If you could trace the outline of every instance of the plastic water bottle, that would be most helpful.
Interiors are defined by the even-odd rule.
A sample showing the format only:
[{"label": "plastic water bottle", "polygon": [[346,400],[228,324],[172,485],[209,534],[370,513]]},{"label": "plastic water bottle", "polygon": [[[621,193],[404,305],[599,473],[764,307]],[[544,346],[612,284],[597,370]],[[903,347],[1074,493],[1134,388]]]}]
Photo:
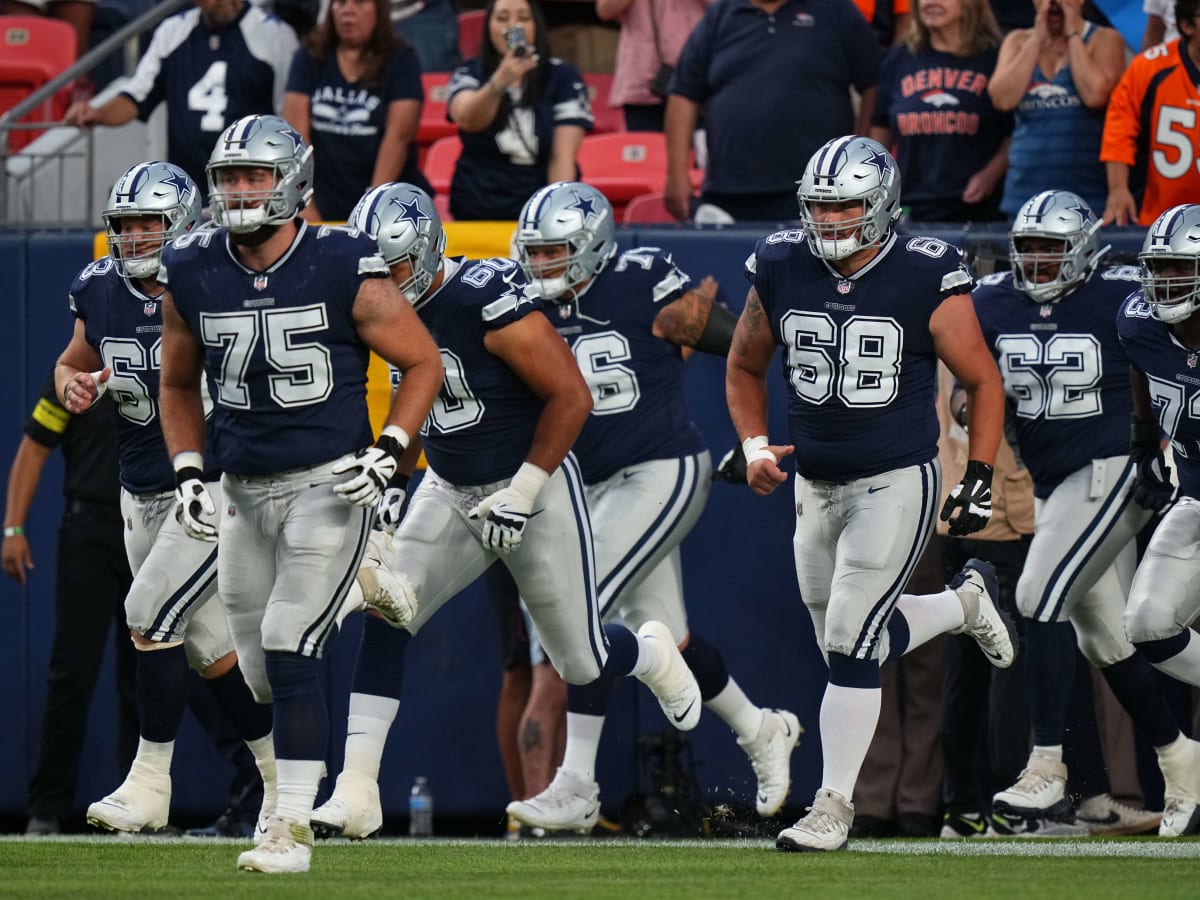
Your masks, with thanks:
[{"label": "plastic water bottle", "polygon": [[410,836],[431,836],[433,832],[433,796],[425,776],[417,776],[410,792],[409,805],[409,812],[410,816],[409,831]]}]

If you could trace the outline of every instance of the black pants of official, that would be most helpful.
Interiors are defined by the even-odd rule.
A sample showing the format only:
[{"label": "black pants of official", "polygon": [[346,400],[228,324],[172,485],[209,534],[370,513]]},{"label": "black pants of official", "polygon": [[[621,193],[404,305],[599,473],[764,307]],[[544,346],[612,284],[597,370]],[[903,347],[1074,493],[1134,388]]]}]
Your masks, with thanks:
[{"label": "black pants of official", "polygon": [[84,747],[89,705],[99,676],[107,642],[111,640],[115,649],[117,698],[116,727],[118,772],[122,780],[136,753],[138,738],[133,649],[126,624],[124,601],[132,580],[123,543],[122,522],[118,507],[69,502],[59,530],[57,553],[54,636],[46,678],[47,690],[38,760],[28,788],[27,809],[30,816],[64,818],[74,806],[80,760]]}]

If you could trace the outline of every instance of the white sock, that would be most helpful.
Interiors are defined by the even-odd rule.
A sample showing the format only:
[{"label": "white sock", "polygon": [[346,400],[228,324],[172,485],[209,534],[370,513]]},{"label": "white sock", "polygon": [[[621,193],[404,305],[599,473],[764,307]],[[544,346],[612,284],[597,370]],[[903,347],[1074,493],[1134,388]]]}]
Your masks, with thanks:
[{"label": "white sock", "polygon": [[1155,668],[1182,682],[1196,686],[1200,686],[1200,639],[1192,636],[1181,651],[1165,660],[1153,663]]},{"label": "white sock", "polygon": [[659,658],[655,648],[648,643],[645,639],[635,633],[638,640],[639,654],[633,668],[629,674],[635,677],[640,678],[655,669],[659,664]]},{"label": "white sock", "polygon": [[314,802],[320,780],[324,772],[324,762],[319,760],[276,759],[278,777],[277,799],[274,814],[290,821],[309,826]]},{"label": "white sock", "polygon": [[819,718],[823,757],[822,787],[835,791],[851,801],[858,775],[874,735],[880,711],[882,692],[880,688],[857,688],[828,684],[821,705]]},{"label": "white sock", "polygon": [[136,771],[146,774],[159,776],[164,775],[169,777],[175,741],[163,742],[152,742],[140,737],[136,755],[131,767],[131,775]]},{"label": "white sock", "polygon": [[348,592],[336,617],[336,627],[340,630],[346,617],[351,613],[364,609],[365,604],[363,592],[356,579],[351,584]]},{"label": "white sock", "polygon": [[961,627],[964,623],[964,611],[962,603],[955,591],[948,589],[937,594],[923,595],[904,594],[897,603],[893,614],[903,615],[909,629],[909,642],[905,652],[910,652],[937,636]]},{"label": "white sock", "polygon": [[278,778],[273,745],[273,733],[269,733],[260,739],[244,741],[254,757],[263,782],[263,799],[262,810],[264,814],[273,814],[277,799],[277,784]]},{"label": "white sock", "polygon": [[350,698],[343,771],[353,771],[377,781],[382,757],[389,730],[398,712],[399,699],[359,693],[351,693]]},{"label": "white sock", "polygon": [[590,782],[595,780],[594,767],[605,719],[601,716],[567,712],[567,736],[562,767],[581,777],[585,781]]},{"label": "white sock", "polygon": [[715,696],[704,704],[726,722],[742,741],[750,741],[756,737],[761,727],[763,719],[763,710],[752,703],[731,676],[725,687]]},{"label": "white sock", "polygon": [[1063,760],[1063,745],[1043,746],[1034,745],[1031,755],[1037,755],[1061,763]]}]

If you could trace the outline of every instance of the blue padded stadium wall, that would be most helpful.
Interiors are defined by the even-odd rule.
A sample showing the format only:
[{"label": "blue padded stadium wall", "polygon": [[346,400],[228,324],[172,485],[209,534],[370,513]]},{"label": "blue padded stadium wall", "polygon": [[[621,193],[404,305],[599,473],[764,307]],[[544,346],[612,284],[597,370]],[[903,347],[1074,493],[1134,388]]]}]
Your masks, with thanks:
[{"label": "blue padded stadium wall", "polygon": [[[722,648],[729,670],[756,703],[793,708],[809,731],[794,757],[792,805],[802,805],[818,785],[821,762],[815,727],[826,674],[796,587],[791,551],[792,501],[790,484],[766,499],[723,483],[714,485],[708,508],[682,549],[691,628]],[[404,816],[408,791],[415,775],[427,775],[435,795],[437,816],[495,817],[498,829],[508,797],[495,740],[495,708],[501,673],[494,618],[486,593],[478,583],[440,612],[412,644],[401,707],[382,769],[382,794],[387,816]],[[35,757],[45,690],[44,676],[53,624],[53,572],[57,522],[61,514],[61,459],[56,452],[45,473],[27,526],[36,566],[26,590],[0,577],[0,696],[7,718],[0,744],[0,815],[17,818],[23,811],[26,785]],[[9,316],[0,368],[7,389],[0,398],[0,463],[7,474],[27,413],[73,326],[65,295],[75,273],[92,258],[92,233],[0,235],[0,274],[7,289]],[[763,230],[700,231],[646,228],[619,234],[623,245],[663,245],[695,279],[713,273],[730,308],[740,312],[747,288],[741,267]],[[606,730],[598,774],[609,813],[639,785],[636,735],[667,728],[652,695],[632,681],[619,689]],[[220,811],[231,772],[189,716],[177,745],[173,807],[175,816],[192,818]],[[690,736],[709,801],[750,803],[754,784],[749,764],[722,722],[708,714]],[[77,800],[79,809],[116,786],[112,678],[107,665],[93,704]],[[688,367],[687,386],[692,413],[718,460],[735,438],[724,404],[723,364],[697,353]],[[327,687],[331,713],[330,772],[339,772],[350,679],[360,625],[354,616],[330,649]],[[784,386],[776,364],[771,372],[771,434],[782,440],[786,434]],[[993,240],[1002,249],[1004,232],[978,230],[939,234],[950,240]],[[1137,251],[1139,233],[1109,234],[1122,252]]]}]

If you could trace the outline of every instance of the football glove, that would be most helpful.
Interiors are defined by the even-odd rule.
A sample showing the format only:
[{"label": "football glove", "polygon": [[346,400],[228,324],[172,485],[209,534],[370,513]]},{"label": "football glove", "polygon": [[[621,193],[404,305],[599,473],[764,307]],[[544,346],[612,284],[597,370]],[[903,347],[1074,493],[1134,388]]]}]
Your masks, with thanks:
[{"label": "football glove", "polygon": [[1131,427],[1131,455],[1137,469],[1130,497],[1137,506],[1159,514],[1171,503],[1176,488],[1171,481],[1171,468],[1166,465],[1161,446],[1161,430],[1156,420],[1140,420],[1134,416]]},{"label": "football glove", "polygon": [[962,480],[952,491],[945,502],[940,514],[941,520],[949,523],[949,535],[957,537],[964,536],[983,529],[989,522],[992,512],[992,495],[991,490],[993,467],[975,460],[969,460]]},{"label": "football glove", "polygon": [[746,457],[742,446],[738,444],[723,456],[712,476],[713,481],[723,480],[729,483],[743,486],[747,485],[747,466]]},{"label": "football glove", "polygon": [[353,473],[352,477],[334,486],[333,491],[350,504],[362,507],[374,506],[395,473],[400,458],[409,442],[408,434],[396,426],[387,426],[374,446],[361,449],[355,453],[344,457],[335,464],[332,470],[334,474]]},{"label": "football glove", "polygon": [[484,499],[467,513],[471,519],[484,518],[481,540],[485,548],[496,552],[511,553],[522,544],[524,529],[530,517],[539,492],[550,476],[543,470],[529,463],[524,463],[511,480],[509,486],[495,492]]},{"label": "football glove", "polygon": [[397,472],[393,477],[379,499],[377,506],[377,525],[385,534],[390,535],[394,534],[399,524],[407,494],[407,488],[409,481],[409,476]]},{"label": "football glove", "polygon": [[176,473],[176,495],[175,518],[190,538],[206,542],[217,542],[216,507],[203,481],[203,459],[199,453],[185,452],[177,455],[175,459]]}]

